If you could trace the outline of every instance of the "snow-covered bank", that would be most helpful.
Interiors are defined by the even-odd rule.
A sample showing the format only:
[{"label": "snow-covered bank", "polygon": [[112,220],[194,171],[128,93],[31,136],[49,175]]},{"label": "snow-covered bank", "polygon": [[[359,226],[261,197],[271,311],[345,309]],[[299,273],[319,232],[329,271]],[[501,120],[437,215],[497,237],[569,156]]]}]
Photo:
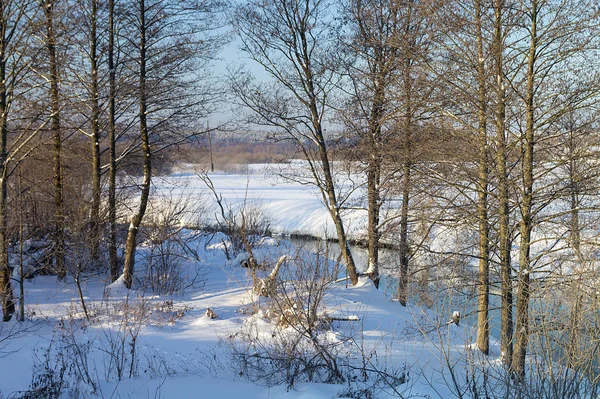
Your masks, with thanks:
[{"label": "snow-covered bank", "polygon": [[[118,281],[108,286],[104,276],[90,276],[82,287],[92,319],[88,322],[84,319],[75,284],[70,280],[57,283],[55,276],[37,277],[25,283],[28,329],[2,342],[0,369],[7,371],[0,374],[0,390],[5,397],[15,398],[32,387],[31,374],[45,371],[44,378],[58,380],[60,373],[65,374],[60,397],[169,398],[195,398],[201,396],[228,398],[244,397],[253,398],[332,398],[347,397],[353,389],[366,389],[369,384],[350,380],[340,384],[318,384],[299,381],[289,391],[283,383],[275,386],[251,383],[245,379],[244,371],[231,361],[230,339],[244,329],[271,334],[284,332],[251,310],[265,301],[252,292],[252,275],[236,262],[228,262],[219,246],[205,241],[207,237],[199,235],[194,245],[202,260],[184,267],[195,267],[204,278],[180,294],[169,296],[144,293],[141,288],[130,292],[123,290]],[[425,397],[437,391],[450,396],[447,386],[419,376],[440,378],[445,367],[438,358],[440,345],[444,345],[454,359],[466,358],[472,332],[471,328],[445,323],[450,317],[412,307],[403,308],[364,279],[356,287],[347,287],[343,280],[329,286],[322,303],[329,316],[349,319],[333,323],[329,333],[345,354],[342,363],[360,365],[363,354],[367,354],[371,367],[376,365],[390,374],[395,370],[405,375],[398,385],[382,385],[374,392],[378,398],[392,397],[395,389],[409,397]],[[256,254],[265,261],[282,252],[296,253],[297,249],[270,239]],[[91,380],[98,382],[94,389],[84,381],[75,382],[67,378],[75,366],[67,359],[79,359],[78,367],[85,365]],[[132,372],[129,363],[130,350],[135,347],[136,355]],[[3,325],[3,333],[10,325],[19,330],[20,324],[14,321]],[[205,315],[208,307],[219,317],[213,319]],[[116,365],[119,353],[127,359],[121,366]],[[144,275],[141,258],[138,278]],[[123,368],[121,377],[116,376],[118,367]],[[123,344],[124,352],[119,352],[119,344]],[[140,257],[147,250],[142,245]]]}]

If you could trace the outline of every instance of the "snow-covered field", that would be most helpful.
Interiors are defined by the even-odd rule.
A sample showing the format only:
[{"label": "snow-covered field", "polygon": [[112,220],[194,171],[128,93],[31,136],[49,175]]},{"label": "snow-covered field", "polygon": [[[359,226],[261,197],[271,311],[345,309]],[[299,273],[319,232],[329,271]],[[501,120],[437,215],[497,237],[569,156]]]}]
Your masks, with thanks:
[{"label": "snow-covered field", "polygon": [[[316,340],[331,350],[339,364],[341,379],[329,384],[318,382],[323,372],[315,370],[312,381],[302,377],[292,385],[269,368],[273,359],[260,363],[259,370],[241,361],[239,356],[278,355],[269,344],[272,340],[294,352],[302,343],[292,344],[282,338],[294,336],[292,327],[277,326],[266,310],[271,299],[261,298],[252,291],[253,280],[250,272],[239,264],[243,254],[230,261],[226,259],[221,235],[204,235],[184,230],[188,244],[199,257],[187,256],[176,262],[185,289],[174,295],[157,295],[146,288],[148,246],[142,244],[138,253],[136,289],[128,292],[119,281],[108,285],[106,275],[90,275],[83,280],[82,288],[91,321],[86,321],[76,285],[71,277],[60,283],[52,276],[39,276],[25,282],[26,321],[0,324],[0,398],[17,398],[42,383],[52,381],[64,397],[143,398],[271,398],[414,397],[453,398],[452,369],[460,387],[472,372],[466,365],[480,356],[471,348],[475,332],[469,325],[449,323],[454,310],[469,310],[442,299],[443,307],[429,311],[415,306],[402,307],[382,290],[376,290],[366,278],[353,288],[343,279],[328,284],[318,314],[335,320],[313,332]],[[256,172],[252,174],[212,174],[211,178],[217,191],[234,210],[252,204],[260,207],[268,218],[274,231],[322,236],[333,230],[326,211],[313,187],[279,180],[274,174]],[[159,196],[197,198],[203,207],[210,203],[209,220],[216,210],[207,187],[188,170],[178,172],[166,179],[154,179],[154,190]],[[263,240],[255,254],[258,259],[272,266],[281,254],[309,263],[313,256],[292,244],[284,237]],[[359,210],[348,220],[353,234],[360,234],[365,219]],[[498,363],[498,344],[492,341],[492,354],[484,363],[493,369]],[[289,262],[289,270],[281,275],[293,284],[293,262]],[[213,319],[205,315],[209,307],[218,317]],[[40,395],[27,397],[53,397],[46,391]],[[331,262],[320,260],[330,267]]]},{"label": "snow-covered field", "polygon": [[[223,198],[223,202],[228,205],[235,211],[242,209],[259,209],[269,220],[271,229],[274,233],[301,234],[311,235],[315,237],[335,237],[335,228],[318,190],[313,185],[294,182],[280,177],[279,173],[290,173],[290,168],[299,167],[298,164],[283,165],[273,164],[259,165],[248,165],[246,170],[236,173],[215,172],[208,175],[213,183],[216,191]],[[173,198],[192,199],[200,202],[207,209],[203,216],[205,223],[214,224],[219,213],[213,194],[198,176],[200,169],[192,165],[183,165],[168,177],[154,178],[153,183],[156,194]],[[349,234],[354,237],[362,237],[366,230],[366,210],[347,210],[343,215]],[[342,190],[345,186],[349,190],[361,183],[340,181],[339,185]]]}]

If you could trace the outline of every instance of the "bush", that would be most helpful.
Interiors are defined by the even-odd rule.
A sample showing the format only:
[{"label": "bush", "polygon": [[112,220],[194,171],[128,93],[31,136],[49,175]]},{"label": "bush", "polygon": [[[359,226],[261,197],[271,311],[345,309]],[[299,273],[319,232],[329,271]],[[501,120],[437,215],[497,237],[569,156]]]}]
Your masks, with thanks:
[{"label": "bush", "polygon": [[243,251],[248,252],[251,259],[253,258],[252,251],[264,236],[270,235],[270,221],[266,215],[263,208],[258,204],[248,203],[245,198],[243,203],[239,209],[235,209],[232,205],[223,199],[221,194],[217,192],[212,181],[206,172],[203,174],[199,173],[198,176],[212,193],[219,210],[216,222],[216,229],[227,236],[228,242],[222,241],[223,247],[227,260],[231,260],[235,258]]},{"label": "bush", "polygon": [[[297,254],[284,264],[275,283],[275,290],[259,309],[258,313],[251,318],[243,329],[229,337],[228,343],[231,350],[233,365],[238,373],[252,381],[260,382],[272,385],[284,383],[290,389],[298,382],[305,381],[337,383],[345,380],[339,365],[341,350],[345,341],[334,338],[329,325],[325,320],[323,299],[328,288],[336,279],[340,270],[339,265],[321,254],[314,257]],[[271,336],[264,336],[258,333],[257,325],[268,322],[272,331]]]},{"label": "bush", "polygon": [[200,277],[199,272],[195,266],[186,269],[186,262],[195,262],[199,260],[198,255],[192,244],[196,241],[200,233],[195,230],[188,230],[184,227],[189,224],[194,228],[200,226],[199,215],[204,213],[201,200],[191,195],[174,195],[173,190],[165,196],[150,203],[148,215],[144,227],[144,232],[148,249],[146,253],[146,276],[143,284],[155,293],[162,295],[170,295],[180,292],[193,285]]}]

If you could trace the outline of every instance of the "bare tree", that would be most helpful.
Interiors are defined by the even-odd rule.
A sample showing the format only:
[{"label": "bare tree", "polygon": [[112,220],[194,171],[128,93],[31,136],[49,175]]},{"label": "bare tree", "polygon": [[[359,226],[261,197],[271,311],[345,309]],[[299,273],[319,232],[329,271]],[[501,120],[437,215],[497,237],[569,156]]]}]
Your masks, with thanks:
[{"label": "bare tree", "polygon": [[[540,253],[532,253],[532,234],[543,210],[557,197],[534,186],[548,172],[537,159],[541,143],[550,138],[560,117],[570,110],[588,106],[590,99],[598,94],[597,77],[592,74],[573,75],[572,71],[589,66],[585,54],[594,54],[592,49],[597,47],[592,42],[596,34],[594,30],[600,17],[592,2],[584,0],[563,1],[541,0],[530,0],[519,4],[522,17],[521,26],[528,44],[521,46],[522,70],[518,93],[521,103],[522,130],[520,138],[521,160],[521,173],[519,209],[520,213],[519,231],[520,235],[518,289],[512,369],[520,380],[525,377],[525,361],[530,331],[529,303],[532,291],[531,281],[535,276],[536,264],[540,257]],[[568,81],[573,81],[568,86],[564,83]],[[549,186],[542,185],[547,190]]]},{"label": "bare tree", "polygon": [[101,263],[100,249],[101,239],[100,231],[101,227],[101,163],[100,159],[101,153],[100,149],[101,135],[101,115],[102,105],[100,101],[100,51],[102,32],[100,6],[99,0],[89,0],[80,5],[83,15],[84,34],[87,39],[82,47],[86,60],[89,64],[86,84],[88,93],[89,123],[89,133],[85,133],[90,138],[91,170],[91,183],[92,187],[91,194],[92,199],[89,219],[90,223],[90,255],[93,262],[98,267]]},{"label": "bare tree", "polygon": [[[490,278],[490,205],[489,200],[491,173],[490,169],[491,157],[489,134],[489,106],[490,101],[489,62],[489,45],[490,39],[488,32],[490,16],[484,0],[460,1],[450,2],[439,10],[439,21],[450,20],[455,21],[445,27],[439,41],[441,50],[449,61],[438,66],[438,73],[445,84],[445,88],[453,100],[443,102],[441,107],[444,114],[475,143],[473,155],[476,167],[464,166],[468,171],[455,182],[466,193],[473,193],[472,208],[477,217],[473,223],[478,235],[477,249],[473,255],[478,260],[477,295],[477,346],[483,354],[489,354],[489,300]],[[469,203],[471,201],[469,194],[465,194]]]},{"label": "bare tree", "polygon": [[395,141],[398,147],[393,159],[395,177],[399,179],[400,213],[398,222],[399,228],[399,264],[398,299],[403,306],[407,305],[410,272],[409,265],[414,254],[411,244],[409,225],[413,198],[415,193],[415,167],[418,163],[420,149],[414,144],[419,140],[419,136],[428,129],[427,120],[431,118],[431,98],[436,90],[427,66],[431,61],[432,42],[431,37],[432,20],[429,14],[429,5],[427,1],[412,0],[404,3],[401,9],[401,23],[396,45],[399,49],[399,67],[397,73],[398,92],[395,98],[397,105],[395,119],[398,136]]},{"label": "bare tree", "polygon": [[496,146],[496,169],[498,208],[498,252],[501,286],[501,319],[500,336],[501,356],[504,364],[510,368],[513,350],[513,310],[512,289],[511,244],[509,198],[509,181],[507,166],[506,112],[507,92],[507,82],[505,68],[505,61],[506,37],[511,28],[506,26],[508,10],[505,0],[495,0],[493,6],[494,15],[493,30],[493,41],[491,50],[493,58],[493,76],[496,81],[494,86],[496,98],[495,108]]},{"label": "bare tree", "polygon": [[146,13],[149,11],[154,14],[154,18],[157,17],[156,13],[145,0],[139,0],[137,3],[138,6],[136,15],[139,22],[138,29],[139,39],[138,44],[139,52],[137,59],[139,64],[138,75],[139,114],[138,112],[140,139],[144,158],[143,169],[143,179],[138,210],[132,217],[128,232],[126,243],[124,267],[123,271],[124,283],[127,288],[131,288],[132,282],[138,231],[146,210],[150,193],[150,188],[152,168],[150,142],[147,121],[147,100],[148,96],[147,87],[147,64],[148,60],[147,49],[148,32],[150,23],[153,19],[152,14],[147,17]]},{"label": "bare tree", "polygon": [[238,73],[231,79],[234,93],[242,103],[253,112],[252,122],[260,125],[273,127],[286,138],[295,142],[307,161],[311,172],[312,184],[316,185],[334,223],[348,276],[353,285],[358,282],[358,273],[349,246],[341,212],[343,207],[338,195],[334,178],[335,165],[332,161],[324,126],[338,77],[336,69],[340,65],[332,58],[335,53],[331,32],[333,22],[330,16],[330,4],[320,0],[269,0],[265,1],[250,1],[236,8],[232,22],[242,42],[242,50],[266,70],[275,83],[269,87],[265,84],[258,84],[245,72]]},{"label": "bare tree", "polygon": [[109,247],[109,261],[111,278],[114,282],[118,277],[119,273],[119,267],[117,253],[117,234],[116,189],[116,174],[117,170],[116,159],[116,80],[115,47],[116,34],[115,25],[115,0],[108,0],[108,39],[107,60],[109,72],[108,77],[109,90],[108,99],[108,121],[107,125],[109,145],[108,196]]},{"label": "bare tree", "polygon": [[90,174],[91,197],[88,210],[89,216],[87,232],[91,239],[89,243],[90,256],[97,267],[101,265],[101,256],[100,249],[101,239],[100,230],[102,226],[101,215],[101,135],[104,125],[102,112],[103,108],[101,88],[103,85],[101,71],[105,35],[103,6],[96,0],[76,0],[70,11],[70,16],[75,25],[69,33],[71,40],[69,44],[70,60],[63,67],[71,80],[70,85],[73,99],[70,101],[66,117],[72,120],[73,129],[81,133],[90,140]]},{"label": "bare tree", "polygon": [[44,25],[45,31],[44,38],[48,59],[48,72],[49,94],[51,113],[51,129],[53,137],[53,164],[54,196],[55,210],[54,253],[56,264],[56,271],[59,279],[64,279],[66,275],[65,260],[64,210],[63,193],[62,145],[61,112],[59,61],[57,58],[57,48],[56,23],[54,11],[57,4],[57,0],[44,0],[39,4],[44,13]]},{"label": "bare tree", "polygon": [[28,145],[39,131],[37,123],[43,124],[38,118],[28,119],[23,115],[19,115],[17,110],[21,107],[27,107],[25,99],[35,85],[26,77],[30,74],[33,61],[37,54],[33,49],[32,21],[39,10],[35,1],[3,1],[0,5],[0,301],[2,302],[3,320],[9,322],[15,310],[15,305],[11,281],[11,271],[8,254],[9,249],[8,208],[9,179],[23,157],[27,156]]},{"label": "bare tree", "polygon": [[157,152],[188,140],[192,137],[203,132],[203,128],[198,122],[199,118],[207,115],[218,93],[214,83],[205,79],[206,63],[213,59],[215,52],[223,41],[216,31],[220,22],[219,14],[225,5],[218,0],[193,1],[167,0],[134,0],[131,5],[137,12],[128,20],[131,30],[127,39],[137,44],[137,53],[133,56],[137,81],[137,97],[138,107],[137,118],[143,165],[143,177],[140,187],[139,206],[131,218],[126,243],[123,274],[126,287],[131,288],[138,231],[145,213],[150,193],[153,155]]},{"label": "bare tree", "polygon": [[[408,97],[401,95],[407,68],[410,79],[419,79],[416,64],[427,50],[426,32],[418,2],[394,2],[375,0],[357,0],[348,2],[345,10],[349,31],[344,39],[350,62],[344,72],[350,82],[348,92],[349,100],[341,114],[345,124],[349,128],[350,140],[356,154],[351,161],[363,163],[367,179],[368,243],[369,261],[366,273],[378,287],[379,281],[379,246],[382,232],[392,221],[381,216],[381,208],[386,200],[397,171],[396,162],[398,158],[405,159],[412,155],[407,153],[397,158],[397,149],[390,148],[389,143],[410,131],[401,128],[399,121],[407,115],[401,113]],[[417,98],[428,90],[415,84],[411,94]],[[408,256],[403,256],[404,266],[408,261]],[[359,145],[354,144],[357,136],[360,141]],[[410,152],[410,147],[403,145],[404,149]]]},{"label": "bare tree", "polygon": [[489,354],[489,301],[490,279],[489,273],[490,255],[490,231],[488,213],[488,195],[490,175],[489,166],[488,123],[488,89],[486,69],[486,58],[484,54],[483,11],[483,5],[481,0],[475,0],[475,30],[477,54],[476,74],[477,78],[477,127],[479,143],[478,178],[477,186],[478,198],[477,202],[479,231],[479,266],[478,301],[477,346],[483,354]]}]

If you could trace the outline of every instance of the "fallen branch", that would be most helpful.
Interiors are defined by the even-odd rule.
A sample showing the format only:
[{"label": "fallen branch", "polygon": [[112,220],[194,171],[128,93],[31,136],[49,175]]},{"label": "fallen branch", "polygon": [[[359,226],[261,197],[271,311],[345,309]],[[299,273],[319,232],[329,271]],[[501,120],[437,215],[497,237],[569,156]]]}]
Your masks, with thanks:
[{"label": "fallen branch", "polygon": [[253,268],[253,290],[261,296],[266,297],[270,297],[276,293],[276,281],[279,270],[283,263],[287,260],[287,256],[283,255],[278,261],[274,268],[269,275],[265,278],[260,279],[256,277],[255,270]]}]

